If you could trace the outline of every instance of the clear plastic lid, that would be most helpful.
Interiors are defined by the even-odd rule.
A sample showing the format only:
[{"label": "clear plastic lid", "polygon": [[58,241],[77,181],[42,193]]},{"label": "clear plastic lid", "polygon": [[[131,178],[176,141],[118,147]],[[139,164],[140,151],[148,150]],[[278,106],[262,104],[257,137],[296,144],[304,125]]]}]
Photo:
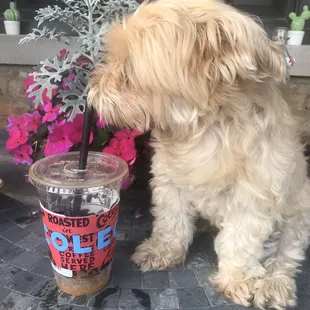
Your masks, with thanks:
[{"label": "clear plastic lid", "polygon": [[128,177],[128,167],[126,162],[115,156],[97,152],[89,152],[87,162],[87,166],[86,170],[79,170],[78,168],[80,152],[70,152],[68,153],[58,154],[44,158],[36,162],[30,167],[29,176],[29,181],[36,187],[43,190],[50,191],[50,188],[57,188],[65,190],[83,190],[83,192],[95,192],[100,190],[105,187],[119,187],[124,180]]}]

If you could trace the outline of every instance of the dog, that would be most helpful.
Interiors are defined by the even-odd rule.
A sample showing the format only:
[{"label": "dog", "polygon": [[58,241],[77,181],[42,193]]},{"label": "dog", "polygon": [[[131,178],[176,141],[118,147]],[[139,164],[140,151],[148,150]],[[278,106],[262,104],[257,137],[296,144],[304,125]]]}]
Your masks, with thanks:
[{"label": "dog", "polygon": [[246,306],[271,307],[282,309],[296,304],[296,290],[295,277],[309,243],[310,215],[310,188],[307,176],[307,167],[297,123],[281,91],[286,75],[286,67],[283,44],[269,39],[260,25],[252,18],[223,2],[214,0],[161,0],[143,5],[131,16],[124,18],[123,23],[115,23],[105,38],[106,63],[98,65],[90,81],[88,103],[111,124],[120,127],[136,128],[142,131],[152,130],[154,153],[152,161],[153,178],[151,182],[154,220],[151,237],[138,246],[131,259],[144,271],[159,270],[173,267],[184,262],[188,248],[192,241],[197,216],[207,219],[220,230],[215,240],[215,248],[218,258],[218,272],[210,278],[219,291],[236,303]]}]

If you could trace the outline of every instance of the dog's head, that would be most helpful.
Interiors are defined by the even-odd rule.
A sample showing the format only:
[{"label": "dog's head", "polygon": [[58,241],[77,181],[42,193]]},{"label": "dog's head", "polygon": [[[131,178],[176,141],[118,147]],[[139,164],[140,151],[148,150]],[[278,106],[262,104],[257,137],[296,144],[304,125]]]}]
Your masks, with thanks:
[{"label": "dog's head", "polygon": [[126,19],[123,24],[115,24],[105,39],[107,51],[106,64],[98,66],[90,82],[89,102],[109,123],[122,127],[136,128],[142,130],[153,128],[175,130],[177,127],[199,122],[200,116],[214,115],[222,101],[229,101],[229,97],[251,83],[260,83],[270,80],[284,80],[286,70],[283,45],[269,40],[264,30],[254,20],[230,6],[216,0],[161,0],[141,6],[135,14]]}]

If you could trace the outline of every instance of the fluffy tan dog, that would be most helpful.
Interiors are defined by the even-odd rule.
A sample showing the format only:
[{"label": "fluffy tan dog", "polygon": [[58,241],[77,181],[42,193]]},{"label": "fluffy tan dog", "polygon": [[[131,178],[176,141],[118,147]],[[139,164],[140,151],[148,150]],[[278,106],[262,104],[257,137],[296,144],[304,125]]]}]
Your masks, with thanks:
[{"label": "fluffy tan dog", "polygon": [[98,67],[91,81],[89,97],[89,103],[110,123],[120,126],[152,131],[155,151],[152,165],[153,213],[155,218],[152,236],[138,247],[132,259],[143,271],[164,269],[182,263],[185,259],[188,248],[193,239],[195,217],[199,216],[209,219],[220,231],[215,241],[219,270],[212,280],[217,289],[236,303],[281,309],[295,304],[295,276],[308,244],[310,221],[310,190],[303,148],[299,141],[297,124],[280,90],[280,84],[284,81],[286,70],[283,47],[269,40],[265,32],[254,20],[222,2],[213,0],[160,0],[141,7],[135,14],[124,21],[123,25],[116,24],[107,36],[107,64]]}]

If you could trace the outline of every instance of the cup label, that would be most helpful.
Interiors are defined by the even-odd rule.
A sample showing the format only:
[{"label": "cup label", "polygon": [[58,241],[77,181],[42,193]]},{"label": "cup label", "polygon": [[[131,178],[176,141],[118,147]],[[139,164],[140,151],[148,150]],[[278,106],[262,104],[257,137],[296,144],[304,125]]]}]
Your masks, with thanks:
[{"label": "cup label", "polygon": [[80,271],[99,270],[108,265],[112,259],[115,247],[116,239],[116,230],[119,208],[118,202],[115,206],[105,212],[97,214],[81,217],[69,217],[59,214],[54,213],[41,206],[43,222],[45,233],[46,241],[48,245],[51,259],[53,265],[59,268],[53,268],[57,271],[62,270],[72,271],[70,275],[76,271]]}]

